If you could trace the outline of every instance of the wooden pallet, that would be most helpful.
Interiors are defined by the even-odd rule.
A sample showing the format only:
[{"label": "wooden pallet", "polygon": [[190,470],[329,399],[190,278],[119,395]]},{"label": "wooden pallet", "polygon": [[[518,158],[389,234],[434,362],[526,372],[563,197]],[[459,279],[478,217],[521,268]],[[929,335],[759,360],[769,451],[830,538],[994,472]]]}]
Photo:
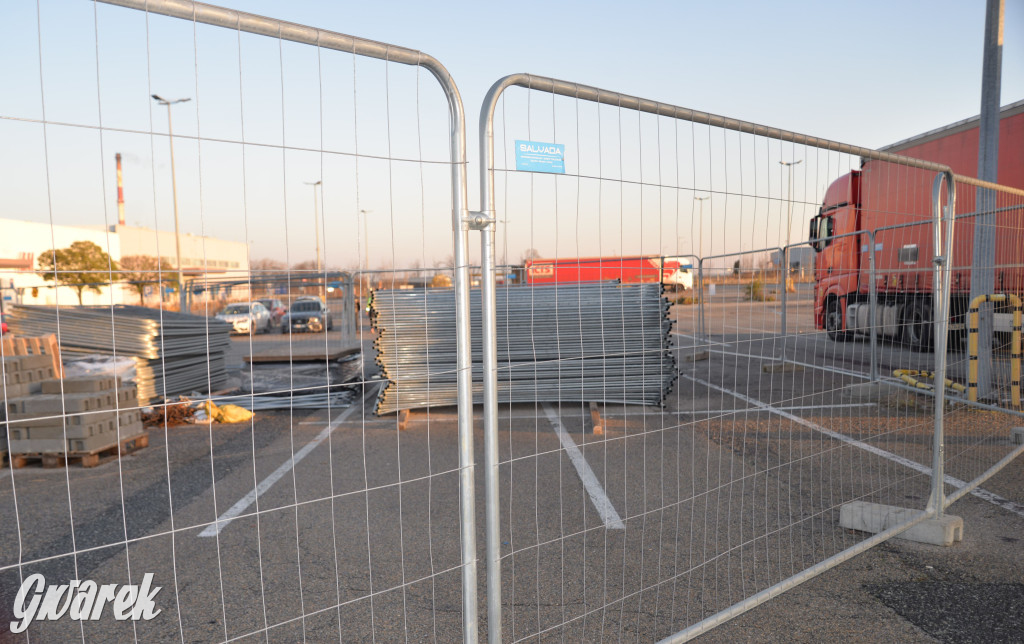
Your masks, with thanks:
[{"label": "wooden pallet", "polygon": [[44,468],[65,467],[72,462],[77,462],[84,468],[94,467],[118,456],[130,454],[148,446],[148,433],[143,433],[124,438],[118,442],[108,446],[90,451],[58,453],[26,453],[10,454],[10,464],[12,468],[17,469],[38,461]]}]

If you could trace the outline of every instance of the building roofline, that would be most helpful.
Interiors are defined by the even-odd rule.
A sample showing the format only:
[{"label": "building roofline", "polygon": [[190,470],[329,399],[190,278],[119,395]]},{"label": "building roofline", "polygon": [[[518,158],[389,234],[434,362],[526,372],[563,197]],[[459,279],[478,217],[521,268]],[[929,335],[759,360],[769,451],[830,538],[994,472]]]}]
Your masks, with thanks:
[{"label": "building roofline", "polygon": [[[980,120],[980,114],[960,121],[916,135],[878,149],[885,152],[896,152],[920,145],[954,134],[962,132],[978,127]],[[1000,120],[1019,114],[1024,112],[1024,100],[1020,100],[1000,108]]]}]

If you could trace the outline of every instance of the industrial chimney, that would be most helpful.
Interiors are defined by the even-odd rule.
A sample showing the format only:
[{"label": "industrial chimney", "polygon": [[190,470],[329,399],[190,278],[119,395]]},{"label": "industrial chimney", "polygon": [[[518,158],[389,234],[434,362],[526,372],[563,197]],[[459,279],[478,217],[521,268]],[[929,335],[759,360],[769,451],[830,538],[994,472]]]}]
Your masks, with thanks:
[{"label": "industrial chimney", "polygon": [[117,189],[118,221],[119,225],[124,226],[125,223],[123,188],[121,153],[116,153],[115,157],[116,161]]}]

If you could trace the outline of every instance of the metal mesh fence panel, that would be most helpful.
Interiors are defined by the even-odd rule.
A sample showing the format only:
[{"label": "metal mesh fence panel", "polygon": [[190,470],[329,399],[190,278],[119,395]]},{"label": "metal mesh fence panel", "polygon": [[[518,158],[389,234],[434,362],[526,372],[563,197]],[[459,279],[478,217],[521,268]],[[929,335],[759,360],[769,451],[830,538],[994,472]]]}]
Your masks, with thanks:
[{"label": "metal mesh fence panel", "polygon": [[[945,298],[939,255],[948,259],[948,234],[935,225],[952,195],[940,182],[944,167],[535,75],[516,75],[494,84],[481,115],[483,212],[493,220],[499,257],[521,257],[528,286],[550,281],[583,290],[586,279],[661,282],[671,306],[673,342],[661,359],[645,364],[650,371],[676,370],[675,385],[662,405],[501,404],[486,448],[489,501],[501,509],[488,515],[488,604],[491,641],[551,637],[685,641],[938,512],[930,500],[940,417],[927,384],[930,372],[940,370],[934,324]],[[693,289],[675,290],[674,270],[694,271]],[[624,268],[636,258],[658,267],[645,276]],[[617,275],[593,266],[602,262],[619,266]],[[608,372],[604,382],[618,387],[618,376]],[[553,266],[530,276],[531,267]],[[505,366],[495,363],[498,383]]]},{"label": "metal mesh fence panel", "polygon": [[[477,629],[470,415],[420,413],[406,429],[396,416],[376,417],[372,408],[380,387],[366,304],[373,289],[401,286],[392,267],[442,266],[461,293],[467,294],[465,238],[450,232],[465,208],[465,157],[461,99],[442,65],[421,52],[190,2],[120,0],[108,3],[15,2],[4,5],[6,89],[0,102],[6,217],[0,224],[3,251],[3,321],[4,433],[11,468],[0,475],[0,630],[25,619],[4,641],[318,641],[474,640]],[[46,619],[30,601],[38,574],[43,587],[72,584],[59,619]],[[141,592],[156,614],[116,618],[113,597],[94,603],[96,595],[125,588],[133,606]],[[84,601],[98,620],[80,619]]]},{"label": "metal mesh fence panel", "polygon": [[987,480],[1023,451],[1024,438],[1013,432],[1024,424],[1021,402],[1021,299],[1024,292],[1024,197],[1012,189],[986,189],[958,183],[951,288],[952,331],[948,376],[956,387],[946,419],[946,471],[950,504],[976,485],[983,485],[981,493],[989,495],[1006,508],[1021,514],[1024,509],[1002,497],[1007,494],[1004,483],[984,484]]}]

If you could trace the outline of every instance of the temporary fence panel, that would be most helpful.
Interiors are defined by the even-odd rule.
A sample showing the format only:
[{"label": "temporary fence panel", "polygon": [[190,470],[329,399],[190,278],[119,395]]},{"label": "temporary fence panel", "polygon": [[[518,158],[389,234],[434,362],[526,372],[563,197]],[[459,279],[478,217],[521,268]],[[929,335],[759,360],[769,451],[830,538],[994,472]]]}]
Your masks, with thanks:
[{"label": "temporary fence panel", "polygon": [[[928,393],[891,374],[928,371],[944,381],[953,187],[948,167],[651,101],[588,86],[531,75],[513,75],[493,84],[481,112],[481,215],[504,255],[567,261],[573,258],[696,255],[696,293],[671,294],[674,342],[662,359],[646,364],[651,371],[678,369],[678,379],[664,406],[496,403],[503,373],[496,359],[484,360],[488,636],[492,642],[559,636],[591,641],[607,638],[686,641],[870,547],[942,513],[943,389]],[[863,533],[867,505],[910,508],[897,518]],[[494,346],[500,314],[486,320],[493,298],[484,293],[484,346]],[[552,359],[570,371],[576,359],[568,354]],[[896,243],[895,265],[877,266]]]},{"label": "temporary fence panel", "polygon": [[[948,504],[982,485],[1024,451],[1024,434],[1013,430],[1024,425],[1021,384],[1022,304],[1024,297],[1024,191],[1011,188],[985,189],[958,181],[951,285],[952,333],[948,377],[956,386],[945,421],[946,441],[945,445]],[[1022,513],[1023,509],[999,496],[999,485],[980,491],[998,503]],[[1007,176],[1008,180],[1022,181],[1020,176]]]},{"label": "temporary fence panel", "polygon": [[[109,0],[95,3],[8,2],[3,7],[5,90],[0,102],[5,198],[24,221],[2,220],[2,275],[3,319],[15,332],[3,342],[4,446],[11,466],[0,478],[0,598],[8,630],[18,596],[30,601],[38,573],[47,584],[143,585],[153,609],[128,620],[115,618],[113,605],[94,612],[98,620],[77,619],[78,608],[54,620],[34,619],[10,641],[476,640],[477,591],[469,359],[469,303],[464,115],[458,88],[439,61],[418,51],[184,0]],[[456,414],[420,414],[403,433],[398,418],[372,415],[379,387],[366,304],[371,268],[445,265],[458,327],[447,331],[457,349]]]}]

